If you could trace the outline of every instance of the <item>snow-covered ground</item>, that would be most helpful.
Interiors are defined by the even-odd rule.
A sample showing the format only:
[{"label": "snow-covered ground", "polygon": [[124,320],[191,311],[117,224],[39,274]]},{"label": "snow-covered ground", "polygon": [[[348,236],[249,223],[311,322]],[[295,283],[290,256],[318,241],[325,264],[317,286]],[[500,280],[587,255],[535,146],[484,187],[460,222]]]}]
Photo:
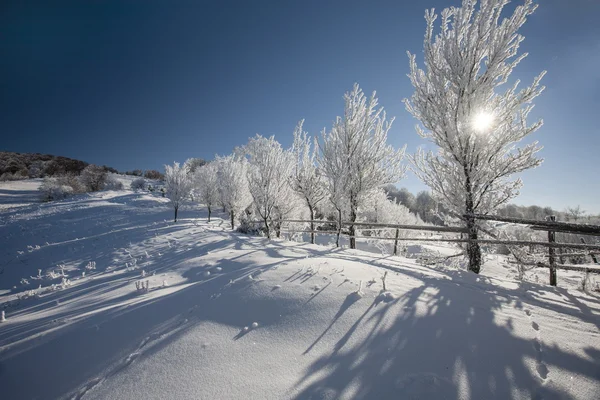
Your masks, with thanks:
[{"label": "snow-covered ground", "polygon": [[[559,288],[540,283],[518,282],[502,257],[491,256],[479,276],[445,266],[422,266],[413,258],[388,256],[364,242],[361,250],[337,249],[325,246],[247,236],[231,232],[226,218],[215,218],[208,224],[204,208],[180,210],[180,222],[172,224],[172,211],[163,198],[144,192],[110,191],[82,195],[55,203],[32,203],[0,213],[0,302],[6,313],[6,321],[0,324],[0,392],[3,399],[49,399],[58,398],[111,399],[341,399],[595,399],[600,391],[600,298],[575,289],[580,274],[559,272]],[[408,254],[424,249],[452,254],[453,246],[413,246]],[[136,282],[149,283],[149,290],[136,290]],[[381,295],[384,273],[387,292]]]},{"label": "snow-covered ground", "polygon": [[43,179],[30,179],[28,180],[11,181],[5,182],[0,182],[0,212],[12,208],[24,206],[40,202],[38,189]]}]

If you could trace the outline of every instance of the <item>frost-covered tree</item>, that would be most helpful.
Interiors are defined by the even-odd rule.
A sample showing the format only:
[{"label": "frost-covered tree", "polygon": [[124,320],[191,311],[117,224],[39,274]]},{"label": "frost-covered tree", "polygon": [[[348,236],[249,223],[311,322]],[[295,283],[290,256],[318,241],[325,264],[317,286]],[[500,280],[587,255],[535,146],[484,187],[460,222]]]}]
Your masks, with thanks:
[{"label": "frost-covered tree", "polygon": [[396,196],[397,200],[402,204],[408,208],[411,212],[416,209],[416,198],[407,188],[403,187],[404,188],[401,188]]},{"label": "frost-covered tree", "polygon": [[409,209],[398,201],[390,200],[387,194],[384,190],[380,189],[372,192],[371,196],[365,201],[365,205],[359,215],[367,222],[390,224],[417,225],[423,224],[423,221],[416,215],[411,213]]},{"label": "frost-covered tree", "polygon": [[[387,135],[394,119],[387,121],[383,108],[378,108],[378,101],[374,94],[368,99],[356,83],[353,90],[344,94],[345,106],[344,116],[336,119],[330,132],[323,134],[319,161],[323,174],[327,177],[330,201],[346,203],[351,224],[356,221],[359,208],[365,197],[372,191],[399,180],[403,177],[405,169],[401,163],[405,149],[395,150],[392,146],[387,144]],[[350,224],[350,247],[355,249],[355,226]],[[343,208],[336,206],[340,218]]]},{"label": "frost-covered tree", "polygon": [[98,165],[90,164],[83,169],[80,176],[81,183],[85,186],[86,190],[94,192],[97,191],[102,190],[106,181],[108,175],[106,169]]},{"label": "frost-covered tree", "polygon": [[234,227],[235,218],[251,204],[252,199],[248,189],[247,168],[247,162],[244,158],[233,155],[222,157],[217,157],[215,161],[217,168],[217,174],[219,185],[219,195],[221,203],[225,209],[230,215],[232,230]]},{"label": "frost-covered tree", "polygon": [[267,237],[270,238],[270,222],[274,216],[273,212],[276,208],[278,212],[277,219],[282,220],[287,209],[287,205],[293,193],[289,184],[289,178],[292,172],[292,154],[284,149],[273,137],[266,138],[256,134],[241,150],[248,158],[248,167],[247,172],[249,189],[253,199],[256,211],[264,221]]},{"label": "frost-covered tree", "polygon": [[186,160],[185,164],[188,169],[189,173],[194,173],[197,169],[198,168],[203,166],[209,163],[205,160],[201,158],[188,158],[190,159]]},{"label": "frost-covered tree", "polygon": [[[359,214],[360,218],[366,222],[378,224],[422,225],[423,221],[416,215],[410,212],[408,208],[396,200],[389,198],[386,189],[380,189],[373,192],[366,201]],[[397,239],[411,235],[410,231],[403,230],[392,228],[374,226],[370,228],[366,228],[370,231],[370,237],[377,238]],[[398,244],[398,240],[394,241],[374,239],[373,244],[383,252],[391,251],[393,254],[397,254]]]},{"label": "frost-covered tree", "polygon": [[165,165],[165,175],[164,179],[166,191],[166,196],[170,201],[174,209],[174,222],[177,222],[178,211],[181,205],[189,198],[192,187],[192,182],[186,166],[181,166],[176,162],[172,165]]},{"label": "frost-covered tree", "polygon": [[327,196],[326,188],[322,176],[317,169],[316,160],[318,146],[311,146],[311,141],[306,132],[303,131],[303,126],[304,120],[300,120],[294,131],[294,142],[292,147],[292,151],[294,158],[294,166],[290,183],[291,187],[302,199],[308,208],[310,216],[311,239],[311,243],[315,244],[314,221],[316,208]]},{"label": "frost-covered tree", "polygon": [[419,215],[424,221],[431,222],[431,218],[435,213],[437,206],[436,202],[434,198],[429,191],[424,190],[419,192],[416,197],[415,202],[415,206],[416,210]]},{"label": "frost-covered tree", "polygon": [[194,189],[197,193],[198,200],[206,206],[208,210],[208,222],[210,222],[211,216],[212,208],[219,200],[219,181],[217,175],[218,169],[216,163],[208,163],[208,164],[198,167],[193,174],[193,179]]},{"label": "frost-covered tree", "polygon": [[[337,157],[334,155],[342,152],[341,141],[335,140],[324,141],[324,144],[319,145],[319,155],[318,162],[319,170],[323,176],[326,188],[327,197],[336,214],[337,224],[336,247],[340,246],[340,237],[342,229],[342,222],[343,218],[347,213],[346,189],[349,176],[348,172],[345,168],[345,160],[341,157]],[[328,137],[324,129],[321,134],[323,138]]]},{"label": "frost-covered tree", "polygon": [[[523,5],[516,7],[513,13],[500,21],[507,0],[482,0],[477,8],[477,0],[463,0],[462,7],[444,9],[441,14],[441,31],[434,35],[434,26],[437,16],[433,9],[425,13],[427,26],[424,43],[425,70],[419,69],[415,55],[409,53],[410,65],[409,77],[415,90],[411,98],[405,100],[406,108],[426,128],[417,127],[418,134],[439,146],[437,153],[419,151],[412,159],[417,174],[451,210],[461,215],[465,214],[470,239],[477,240],[477,228],[473,213],[487,213],[516,196],[522,184],[520,180],[510,180],[511,175],[538,166],[542,161],[534,156],[540,148],[536,143],[517,148],[516,144],[541,126],[541,120],[529,126],[525,120],[532,108],[531,102],[544,89],[539,84],[544,72],[534,79],[530,87],[517,91],[518,82],[501,93],[496,90],[506,83],[513,69],[527,54],[518,55],[519,44],[525,39],[517,32],[537,6],[528,0]],[[481,251],[476,241],[468,244],[469,270],[478,273],[481,265]]]}]

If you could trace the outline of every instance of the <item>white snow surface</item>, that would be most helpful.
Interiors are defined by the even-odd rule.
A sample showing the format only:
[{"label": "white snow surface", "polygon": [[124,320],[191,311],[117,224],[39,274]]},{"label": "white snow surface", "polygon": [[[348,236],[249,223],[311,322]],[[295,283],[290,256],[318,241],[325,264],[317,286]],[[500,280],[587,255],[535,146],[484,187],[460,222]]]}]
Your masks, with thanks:
[{"label": "white snow surface", "polygon": [[[559,272],[559,287],[549,287],[541,271],[540,283],[518,282],[502,257],[489,257],[480,276],[445,266],[422,266],[416,259],[383,255],[377,248],[372,252],[253,237],[231,232],[225,215],[207,223],[205,209],[194,206],[181,211],[178,224],[172,224],[173,211],[160,195],[127,191],[108,191],[78,196],[64,201],[8,208],[0,214],[0,307],[6,311],[6,321],[0,324],[0,387],[2,399],[523,399],[595,399],[600,392],[600,297],[576,290],[578,274]],[[135,281],[149,281],[149,291],[136,291]],[[86,265],[94,261],[97,267],[81,277]],[[387,270],[386,293],[382,294],[382,276]],[[446,255],[452,246],[444,244],[439,252]],[[70,283],[62,287],[63,271]]]}]

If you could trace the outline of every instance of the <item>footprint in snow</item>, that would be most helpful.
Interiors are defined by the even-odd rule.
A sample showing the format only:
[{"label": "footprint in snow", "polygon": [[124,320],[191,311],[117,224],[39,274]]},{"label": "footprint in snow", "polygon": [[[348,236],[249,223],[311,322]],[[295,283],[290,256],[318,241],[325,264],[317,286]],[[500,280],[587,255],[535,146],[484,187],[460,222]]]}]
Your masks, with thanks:
[{"label": "footprint in snow", "polygon": [[532,314],[529,309],[525,309],[524,311],[531,321],[532,330],[533,328],[536,333],[536,337],[533,343],[534,348],[537,354],[537,363],[536,370],[540,378],[544,381],[547,379],[549,372],[547,365],[543,362],[542,355],[542,344],[540,338],[540,327],[538,323],[532,319]]}]

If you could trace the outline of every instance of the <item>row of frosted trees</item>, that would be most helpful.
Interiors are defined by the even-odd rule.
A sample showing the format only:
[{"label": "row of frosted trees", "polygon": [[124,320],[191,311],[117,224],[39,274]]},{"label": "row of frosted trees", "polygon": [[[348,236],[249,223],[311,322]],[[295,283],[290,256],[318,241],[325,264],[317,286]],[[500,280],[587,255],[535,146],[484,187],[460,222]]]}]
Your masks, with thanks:
[{"label": "row of frosted trees", "polygon": [[[434,197],[468,228],[471,241],[467,247],[470,270],[479,273],[481,263],[481,251],[477,243],[478,229],[475,214],[487,214],[515,197],[523,183],[512,174],[538,166],[542,160],[536,157],[538,143],[517,147],[518,142],[539,128],[542,121],[527,125],[527,117],[533,107],[532,100],[544,90],[539,84],[544,72],[535,78],[531,86],[518,90],[519,81],[503,90],[513,70],[526,55],[517,52],[524,37],[517,33],[537,6],[527,0],[504,19],[500,19],[507,0],[463,0],[462,7],[445,8],[441,13],[441,25],[436,33],[435,21],[440,17],[432,9],[425,14],[427,26],[424,43],[424,69],[419,69],[416,57],[409,53],[410,80],[415,90],[412,96],[404,101],[407,109],[419,122],[417,133],[437,146],[437,152],[420,151],[407,157],[411,168],[431,189]],[[284,149],[275,139],[258,135],[228,156],[221,157],[189,174],[184,166],[167,167],[166,175],[167,185],[180,172],[210,210],[218,203],[230,213],[232,227],[236,218],[250,208],[265,223],[267,236],[286,219],[305,209],[310,220],[314,220],[317,210],[335,214],[338,224],[338,246],[342,219],[350,221],[351,247],[356,247],[354,222],[376,209],[387,209],[384,218],[396,222],[408,213],[400,205],[389,202],[382,193],[382,186],[400,181],[406,169],[403,163],[404,149],[396,150],[385,142],[394,119],[387,119],[375,96],[367,97],[357,85],[345,97],[344,115],[337,118],[330,130],[324,130],[318,139],[310,138],[299,123],[294,132],[294,143],[291,149]]]},{"label": "row of frosted trees", "polygon": [[[317,214],[335,215],[338,229],[337,242],[338,246],[342,221],[357,222],[359,217],[374,219],[378,222],[406,222],[415,220],[406,207],[388,200],[383,191],[384,186],[401,180],[406,168],[402,163],[404,149],[396,150],[385,142],[392,122],[388,121],[374,94],[368,98],[356,84],[352,91],[345,95],[345,111],[343,117],[338,117],[329,131],[324,131],[319,139],[311,138],[303,129],[303,120],[295,128],[292,148],[286,149],[272,137],[267,138],[257,134],[246,145],[236,148],[231,155],[221,157],[192,171],[187,164],[167,166],[165,176],[168,197],[172,199],[175,210],[193,191],[196,199],[208,207],[209,219],[214,207],[222,207],[228,211],[233,229],[236,220],[250,213],[263,222],[266,235],[270,238],[274,230],[279,234],[282,220],[303,217],[313,222]],[[381,210],[376,216],[368,212],[373,209]],[[354,225],[350,224],[350,234],[355,235]],[[350,246],[355,249],[355,239],[351,238]],[[315,230],[314,223],[310,222],[311,232]],[[314,232],[310,241],[314,243]]]}]

